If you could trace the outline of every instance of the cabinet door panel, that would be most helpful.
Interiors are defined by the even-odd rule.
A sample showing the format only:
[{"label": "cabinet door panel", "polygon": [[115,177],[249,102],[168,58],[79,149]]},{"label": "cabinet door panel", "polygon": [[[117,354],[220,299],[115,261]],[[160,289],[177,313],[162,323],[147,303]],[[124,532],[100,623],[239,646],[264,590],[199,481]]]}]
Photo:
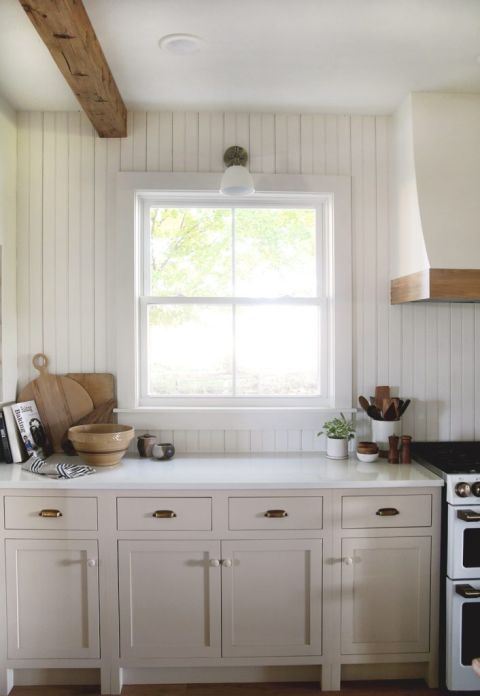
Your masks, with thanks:
[{"label": "cabinet door panel", "polygon": [[8,658],[99,658],[99,608],[97,559],[98,555],[97,542],[93,540],[81,541],[61,540],[6,540],[7,621],[8,625]]},{"label": "cabinet door panel", "polygon": [[[289,540],[245,541],[222,542],[222,623],[222,655],[227,656],[274,656],[321,655],[322,592],[322,540]],[[225,564],[231,561],[231,566]]]},{"label": "cabinet door panel", "polygon": [[385,538],[345,539],[342,543],[342,654],[411,653],[429,651],[430,591],[430,569],[431,537],[397,537]]},{"label": "cabinet door panel", "polygon": [[220,568],[210,566],[210,560],[220,558],[220,544],[216,541],[119,541],[120,630],[121,657],[161,658],[166,657],[203,657],[220,655]]}]

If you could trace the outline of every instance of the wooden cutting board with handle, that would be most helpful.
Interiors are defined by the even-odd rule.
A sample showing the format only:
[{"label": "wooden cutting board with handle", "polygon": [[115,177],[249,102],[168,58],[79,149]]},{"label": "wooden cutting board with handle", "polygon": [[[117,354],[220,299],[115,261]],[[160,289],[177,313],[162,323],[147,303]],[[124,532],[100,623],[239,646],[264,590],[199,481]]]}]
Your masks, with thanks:
[{"label": "wooden cutting board with handle", "polygon": [[70,426],[84,417],[93,410],[93,403],[92,399],[84,387],[76,381],[66,376],[51,375],[48,371],[48,359],[42,352],[33,356],[32,363],[39,373],[39,377],[28,384],[19,394],[18,401],[35,400],[42,420],[47,430],[54,452],[62,452],[61,442],[64,434]]}]

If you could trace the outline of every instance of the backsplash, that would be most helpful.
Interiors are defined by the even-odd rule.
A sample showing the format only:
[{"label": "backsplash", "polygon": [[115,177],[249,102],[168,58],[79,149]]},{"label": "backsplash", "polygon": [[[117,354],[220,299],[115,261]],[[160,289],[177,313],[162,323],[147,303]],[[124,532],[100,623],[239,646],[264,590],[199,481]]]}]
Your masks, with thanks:
[{"label": "backsplash", "polygon": [[[248,148],[251,170],[256,173],[340,174],[352,176],[353,320],[353,367],[352,406],[360,393],[369,396],[377,383],[393,385],[400,396],[414,399],[403,420],[403,432],[421,440],[480,438],[480,305],[436,303],[392,307],[389,303],[389,116],[192,112],[135,112],[128,115],[128,138],[120,140],[98,139],[85,116],[77,112],[20,112],[18,119],[18,343],[20,387],[32,378],[31,356],[40,350],[50,356],[52,372],[115,371],[117,343],[113,322],[115,299],[113,280],[114,269],[116,178],[117,171],[159,171],[222,172],[224,149],[234,143]],[[179,452],[211,447],[216,451],[278,451],[286,448],[311,450],[320,444],[310,431],[284,432],[229,431],[177,434]],[[365,417],[359,414],[359,437],[370,437]]]}]

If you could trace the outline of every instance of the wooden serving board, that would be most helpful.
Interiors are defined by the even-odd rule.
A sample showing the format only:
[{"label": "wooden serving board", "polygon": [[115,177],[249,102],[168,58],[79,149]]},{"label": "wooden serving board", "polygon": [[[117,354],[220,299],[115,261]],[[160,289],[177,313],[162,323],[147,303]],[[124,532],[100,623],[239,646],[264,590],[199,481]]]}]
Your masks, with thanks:
[{"label": "wooden serving board", "polygon": [[39,377],[31,382],[22,390],[18,396],[19,401],[35,400],[36,404],[52,445],[55,452],[62,452],[61,442],[65,432],[72,425],[84,417],[93,410],[93,401],[86,389],[78,382],[68,377],[53,375],[48,372],[48,359],[43,353],[37,353],[31,361],[39,373]]},{"label": "wooden serving board", "polygon": [[94,408],[96,408],[105,403],[115,398],[114,387],[114,379],[113,374],[107,373],[69,373],[65,376],[74,380],[80,384],[88,393],[92,399]]}]

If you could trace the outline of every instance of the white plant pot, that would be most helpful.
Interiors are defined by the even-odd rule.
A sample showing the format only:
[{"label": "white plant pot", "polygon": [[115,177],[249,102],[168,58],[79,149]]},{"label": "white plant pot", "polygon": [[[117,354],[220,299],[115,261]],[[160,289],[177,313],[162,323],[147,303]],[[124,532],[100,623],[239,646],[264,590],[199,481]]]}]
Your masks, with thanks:
[{"label": "white plant pot", "polygon": [[401,421],[379,421],[371,419],[372,433],[372,440],[377,443],[380,449],[388,449],[389,445],[388,438],[393,435],[401,436]]},{"label": "white plant pot", "polygon": [[338,439],[327,437],[327,457],[331,459],[348,459],[348,439]]}]

